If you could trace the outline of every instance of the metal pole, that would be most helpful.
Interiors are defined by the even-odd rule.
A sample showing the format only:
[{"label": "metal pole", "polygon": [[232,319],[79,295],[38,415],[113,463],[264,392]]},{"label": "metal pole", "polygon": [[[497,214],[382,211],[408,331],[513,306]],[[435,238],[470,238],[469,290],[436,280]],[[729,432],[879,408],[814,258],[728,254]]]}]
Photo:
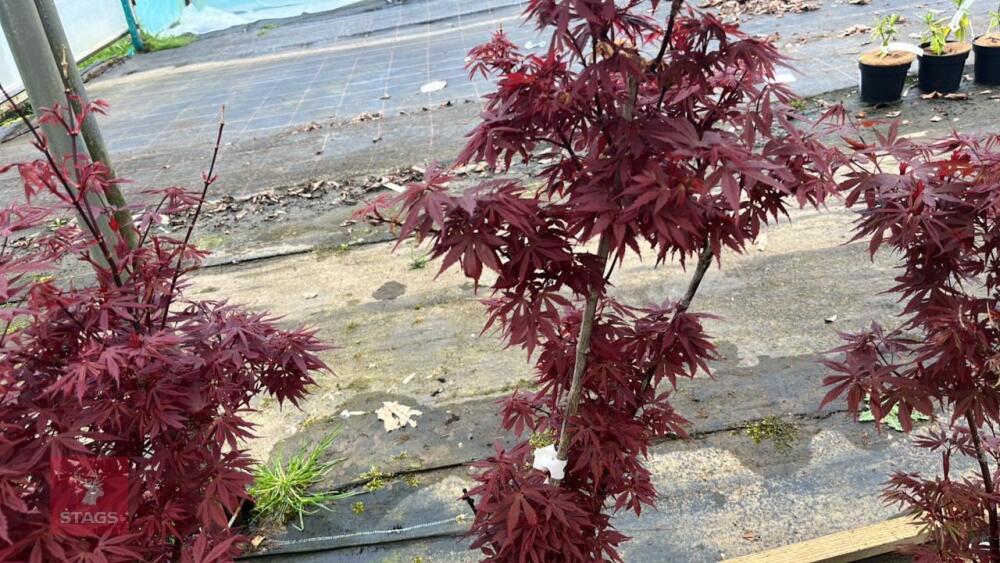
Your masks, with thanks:
[{"label": "metal pole", "polygon": [[133,47],[136,53],[142,52],[144,50],[144,46],[139,29],[137,25],[133,11],[129,0],[121,0],[123,10]]},{"label": "metal pole", "polygon": [[[43,108],[49,108],[58,104],[65,105],[65,93],[63,83],[49,47],[35,4],[32,0],[1,0],[0,5],[0,23],[33,108],[38,112]],[[48,123],[41,126],[56,162],[63,162],[74,153],[74,142],[72,137],[58,125]],[[118,235],[112,231],[106,217],[98,218],[100,231],[109,245],[113,245]],[[96,209],[104,209],[104,203],[96,192],[87,199]],[[99,252],[93,252],[94,257],[101,263],[103,259]],[[78,152],[86,149],[77,143]],[[85,222],[81,217],[81,225]]]},{"label": "metal pole", "polygon": [[[74,104],[77,112],[81,111],[81,105],[89,102],[84,84],[60,20],[54,0],[34,0],[37,11],[65,90],[74,93],[79,99],[79,103]],[[107,166],[111,179],[116,177],[115,170],[94,114],[89,114],[84,121],[81,130],[83,139],[92,160],[101,162]],[[118,185],[112,183],[104,191],[108,203],[116,208],[115,215],[116,220],[121,227],[121,232],[130,249],[134,249],[138,242],[138,237],[133,225],[133,220],[125,199]]]}]

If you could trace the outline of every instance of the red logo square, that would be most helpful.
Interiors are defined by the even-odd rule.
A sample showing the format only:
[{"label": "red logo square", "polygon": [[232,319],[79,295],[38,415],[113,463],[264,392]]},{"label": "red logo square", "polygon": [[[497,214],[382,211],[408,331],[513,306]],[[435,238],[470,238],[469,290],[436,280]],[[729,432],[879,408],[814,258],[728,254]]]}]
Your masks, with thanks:
[{"label": "red logo square", "polygon": [[53,533],[78,537],[95,537],[111,531],[116,532],[127,528],[128,504],[129,463],[127,458],[121,457],[74,456],[56,460],[51,469],[51,510],[50,525]]}]

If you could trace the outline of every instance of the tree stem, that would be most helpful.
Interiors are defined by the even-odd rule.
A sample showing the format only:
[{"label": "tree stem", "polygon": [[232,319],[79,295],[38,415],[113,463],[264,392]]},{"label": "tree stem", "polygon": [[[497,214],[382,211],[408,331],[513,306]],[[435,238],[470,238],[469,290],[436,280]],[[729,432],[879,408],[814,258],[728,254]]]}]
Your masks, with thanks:
[{"label": "tree stem", "polygon": [[[982,445],[978,429],[971,411],[965,414],[977,456],[979,466],[987,495],[992,495],[994,491],[991,472]],[[988,501],[987,509],[989,526],[989,541],[991,561],[1000,562],[1000,526],[998,526],[998,517],[996,504],[992,501]]]},{"label": "tree stem", "polygon": [[679,311],[684,312],[689,308],[692,301],[695,296],[706,273],[711,264],[714,254],[710,247],[710,242],[706,240],[700,253],[696,269],[687,289],[685,295],[679,305]]},{"label": "tree stem", "polygon": [[[711,264],[714,254],[711,249],[709,241],[706,240],[700,253],[696,268],[685,295],[679,303],[676,312],[681,313],[687,311],[696,294],[707,271]],[[650,387],[655,370],[650,368],[646,374],[641,388],[641,392],[645,392]]]},{"label": "tree stem", "polygon": [[[593,288],[587,298],[576,347],[573,376],[564,414],[557,453],[557,459],[566,461],[571,437],[569,430],[570,419],[577,414],[582,395],[582,382],[590,346],[590,339],[596,314],[596,309],[601,293]],[[610,248],[610,241],[607,234],[603,234],[600,239],[598,251],[602,272],[607,262]],[[557,484],[558,480],[553,479],[553,483]]]}]

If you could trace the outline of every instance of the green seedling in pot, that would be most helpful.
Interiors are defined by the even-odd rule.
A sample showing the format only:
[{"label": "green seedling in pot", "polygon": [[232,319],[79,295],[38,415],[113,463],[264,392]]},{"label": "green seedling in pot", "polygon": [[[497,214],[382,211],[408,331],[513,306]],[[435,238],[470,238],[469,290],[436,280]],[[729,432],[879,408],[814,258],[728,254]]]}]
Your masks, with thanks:
[{"label": "green seedling in pot", "polygon": [[946,24],[946,20],[942,18],[937,18],[933,12],[928,12],[923,19],[927,29],[923,37],[924,42],[928,44],[928,48],[931,53],[935,55],[943,55],[947,44],[947,40],[951,33],[951,28]]},{"label": "green seedling in pot", "polygon": [[1000,28],[1000,11],[995,11],[991,10],[989,13],[989,24],[985,36],[990,36],[995,28]]},{"label": "green seedling in pot", "polygon": [[[961,42],[967,41],[970,37],[972,32],[971,20],[967,10],[962,15],[957,24],[957,28],[953,30],[956,39]],[[952,0],[958,10],[961,7],[963,0]]]},{"label": "green seedling in pot", "polygon": [[896,37],[898,33],[897,25],[901,17],[897,14],[889,14],[879,19],[872,31],[872,39],[877,40],[880,44],[880,56],[885,58],[889,53],[889,45]]}]

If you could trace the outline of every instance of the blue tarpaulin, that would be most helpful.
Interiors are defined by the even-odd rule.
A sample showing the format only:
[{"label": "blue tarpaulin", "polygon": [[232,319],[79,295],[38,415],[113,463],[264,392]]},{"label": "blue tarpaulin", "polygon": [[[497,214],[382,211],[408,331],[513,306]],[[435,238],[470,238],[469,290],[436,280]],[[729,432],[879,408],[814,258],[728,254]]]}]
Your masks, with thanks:
[{"label": "blue tarpaulin", "polygon": [[160,33],[179,20],[185,5],[184,0],[134,0],[134,12],[142,29],[148,33],[155,35]]}]

